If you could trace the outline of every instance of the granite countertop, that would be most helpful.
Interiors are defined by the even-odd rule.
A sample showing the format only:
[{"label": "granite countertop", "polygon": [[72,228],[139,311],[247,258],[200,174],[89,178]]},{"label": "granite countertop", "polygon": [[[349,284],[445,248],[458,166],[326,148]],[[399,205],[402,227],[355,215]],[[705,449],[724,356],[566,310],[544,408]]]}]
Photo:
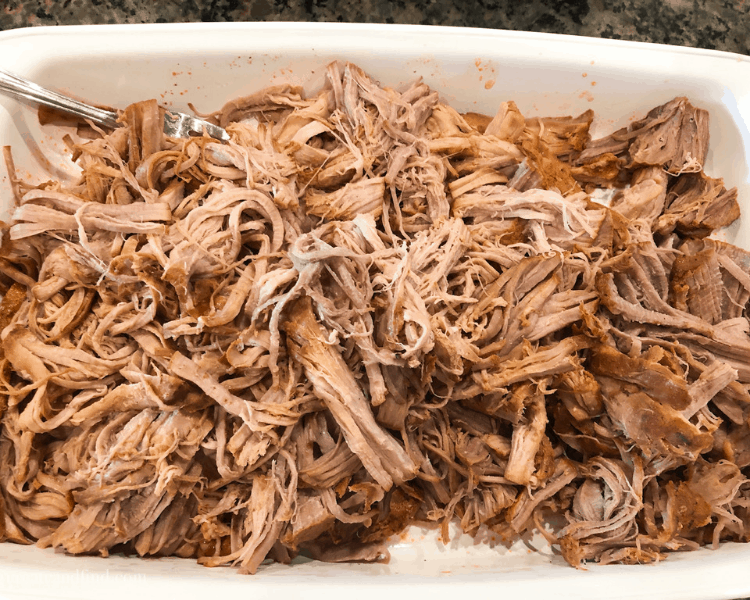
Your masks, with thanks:
[{"label": "granite countertop", "polygon": [[31,0],[3,0],[0,4],[0,30],[29,26],[110,23],[192,22],[199,21],[324,21],[401,23],[494,28],[570,34],[623,39],[707,48],[750,54],[750,1],[742,0],[412,0]]}]

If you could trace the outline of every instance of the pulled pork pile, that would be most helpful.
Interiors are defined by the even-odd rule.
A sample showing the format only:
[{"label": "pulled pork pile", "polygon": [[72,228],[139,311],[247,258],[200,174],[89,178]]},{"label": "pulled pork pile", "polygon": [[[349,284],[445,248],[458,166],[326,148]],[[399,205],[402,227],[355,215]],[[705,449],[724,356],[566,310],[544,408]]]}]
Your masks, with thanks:
[{"label": "pulled pork pile", "polygon": [[[436,523],[446,538],[453,519],[470,535],[485,527],[510,540],[539,527],[570,564],[655,561],[672,551],[747,539],[750,531],[750,252],[706,237],[739,217],[736,193],[702,171],[708,144],[708,114],[678,97],[604,139],[590,140],[591,110],[575,118],[524,118],[513,102],[503,102],[494,118],[456,112],[420,81],[401,91],[380,87],[353,64],[331,64],[324,89],[311,98],[284,84],[229,103],[209,118],[229,131],[232,141],[164,138],[161,113],[155,100],[132,105],[120,115],[123,127],[71,143],[83,175],[74,185],[50,182],[34,187],[14,179],[17,207],[1,250],[2,435],[0,439],[1,539],[82,553],[192,556],[206,566],[233,564],[252,574],[266,558],[286,563],[300,553],[325,561],[386,560],[388,537],[412,523]],[[611,189],[611,202],[595,202],[599,188]]]}]

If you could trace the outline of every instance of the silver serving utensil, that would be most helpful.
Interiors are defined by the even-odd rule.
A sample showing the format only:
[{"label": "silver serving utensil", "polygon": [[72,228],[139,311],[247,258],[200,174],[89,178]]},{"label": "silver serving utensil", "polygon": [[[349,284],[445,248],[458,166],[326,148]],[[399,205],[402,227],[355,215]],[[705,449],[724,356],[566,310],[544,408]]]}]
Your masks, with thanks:
[{"label": "silver serving utensil", "polygon": [[[97,124],[110,128],[115,128],[120,126],[115,112],[94,107],[68,97],[10,73],[0,70],[0,92],[25,100],[29,100],[56,110],[87,119]],[[168,136],[178,138],[188,138],[191,134],[198,135],[203,135],[204,131],[211,137],[225,141],[231,139],[224,129],[205,120],[175,111],[165,111],[163,131]]]}]

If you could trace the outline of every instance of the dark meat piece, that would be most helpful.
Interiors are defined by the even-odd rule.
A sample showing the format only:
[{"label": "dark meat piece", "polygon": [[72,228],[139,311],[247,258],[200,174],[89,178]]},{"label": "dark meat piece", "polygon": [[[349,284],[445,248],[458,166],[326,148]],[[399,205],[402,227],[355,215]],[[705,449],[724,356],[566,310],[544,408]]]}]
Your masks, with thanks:
[{"label": "dark meat piece", "polygon": [[571,167],[571,174],[579,184],[593,184],[597,186],[610,187],[616,183],[621,173],[621,162],[616,155],[610,152],[596,156],[585,162]]},{"label": "dark meat piece", "polygon": [[669,455],[694,461],[698,456],[712,447],[713,440],[711,435],[701,431],[676,410],[659,402],[642,392],[627,389],[618,384],[602,381],[603,398],[608,414],[627,440],[634,442],[641,450],[644,456],[651,457],[657,454]]},{"label": "dark meat piece", "polygon": [[675,229],[681,233],[698,237],[705,237],[715,230],[729,225],[739,218],[740,211],[737,199],[737,188],[726,190],[721,179],[713,179],[702,173],[686,173],[679,176],[669,188],[666,199],[667,207],[654,225],[654,230],[663,235],[669,234]]},{"label": "dark meat piece", "polygon": [[683,377],[679,376],[666,367],[653,360],[646,358],[632,358],[609,346],[599,345],[591,350],[591,358],[588,364],[590,370],[600,381],[604,378],[608,381],[613,379],[633,384],[657,401],[678,411],[684,410],[690,403],[691,399],[686,382]]},{"label": "dark meat piece", "polygon": [[676,308],[690,313],[712,324],[716,324],[724,320],[723,307],[725,293],[720,266],[716,253],[712,248],[707,249],[697,253],[678,256],[673,264],[670,280],[670,294],[672,298],[672,305]]},{"label": "dark meat piece", "polygon": [[624,158],[628,167],[649,165],[662,166],[671,174],[699,172],[703,169],[709,141],[708,120],[707,111],[693,107],[685,97],[678,97],[665,104],[652,109],[643,119],[638,120],[606,137],[589,143],[577,159],[577,164],[582,165],[601,155],[611,153]]},{"label": "dark meat piece", "polygon": [[581,151],[589,140],[589,129],[594,117],[594,113],[591,109],[577,116],[534,118],[526,119],[526,129],[531,135],[539,137],[541,143],[553,154],[558,158],[564,161],[572,154]]},{"label": "dark meat piece", "polygon": [[315,494],[299,494],[297,500],[297,509],[287,532],[281,539],[286,546],[295,549],[305,542],[315,539],[330,528],[335,519],[325,506],[319,495]]},{"label": "dark meat piece", "polygon": [[651,110],[643,120],[634,122],[631,131],[639,131],[630,144],[629,153],[634,165],[664,165],[669,173],[674,174],[702,171],[709,140],[707,111],[693,107],[686,98],[676,98],[670,102]]}]

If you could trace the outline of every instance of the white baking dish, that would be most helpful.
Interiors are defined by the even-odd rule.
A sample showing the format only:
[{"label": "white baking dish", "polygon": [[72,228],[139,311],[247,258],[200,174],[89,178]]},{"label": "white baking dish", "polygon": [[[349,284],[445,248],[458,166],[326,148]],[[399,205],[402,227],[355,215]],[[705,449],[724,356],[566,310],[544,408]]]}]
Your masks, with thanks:
[{"label": "white baking dish", "polygon": [[[750,59],[741,56],[702,50],[553,35],[466,29],[366,25],[251,23],[229,24],[37,28],[0,33],[0,67],[92,102],[122,107],[133,101],[154,97],[180,111],[190,102],[200,111],[215,110],[229,99],[281,80],[302,84],[312,90],[322,84],[325,64],[336,59],[354,61],[385,85],[397,86],[420,76],[458,110],[493,114],[501,101],[513,98],[525,115],[576,114],[593,107],[597,115],[596,133],[607,133],[647,109],[682,94],[711,112],[711,147],[706,171],[739,188],[742,210],[750,210],[750,131]],[[484,595],[533,598],[605,598],[714,599],[750,596],[750,545],[724,545],[719,549],[674,555],[660,565],[591,567],[586,571],[574,571],[538,539],[522,541],[510,548],[476,543],[464,536],[443,547],[430,532],[412,530],[393,546],[390,565],[329,565],[317,563],[263,566],[255,577],[241,576],[233,568],[207,569],[190,560],[72,557],[34,548],[0,543],[0,598],[138,599],[175,597],[181,600],[235,597],[320,599],[352,594],[357,600],[420,596],[436,599]],[[7,99],[0,99],[0,145],[11,145],[18,170],[23,176],[46,180],[45,172],[70,170],[58,129],[39,126],[33,111]],[[750,249],[750,221],[745,217],[725,234],[730,241]],[[7,177],[0,178],[0,214],[8,215],[10,196]]]}]

